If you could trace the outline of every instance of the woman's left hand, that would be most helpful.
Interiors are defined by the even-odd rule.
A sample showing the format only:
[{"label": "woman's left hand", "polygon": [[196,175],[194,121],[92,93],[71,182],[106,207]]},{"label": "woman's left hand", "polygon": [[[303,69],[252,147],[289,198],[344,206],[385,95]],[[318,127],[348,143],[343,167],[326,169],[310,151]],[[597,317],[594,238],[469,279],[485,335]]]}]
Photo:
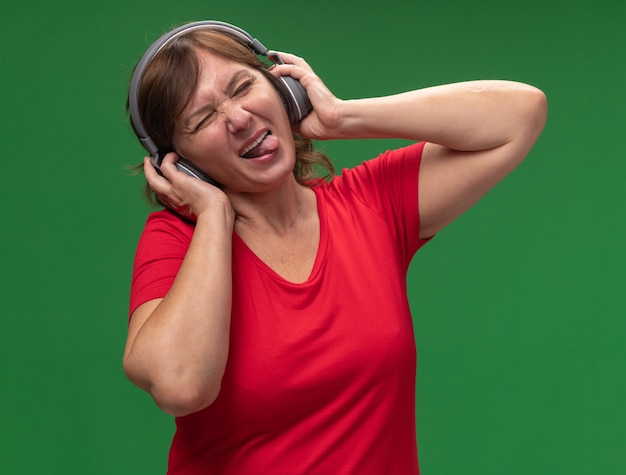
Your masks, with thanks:
[{"label": "woman's left hand", "polygon": [[275,77],[290,76],[299,81],[305,89],[313,107],[312,111],[298,124],[294,126],[295,130],[303,136],[312,139],[333,139],[342,138],[339,128],[341,106],[343,101],[335,97],[304,59],[292,54],[280,52],[280,56],[285,64],[277,64],[269,70]]}]

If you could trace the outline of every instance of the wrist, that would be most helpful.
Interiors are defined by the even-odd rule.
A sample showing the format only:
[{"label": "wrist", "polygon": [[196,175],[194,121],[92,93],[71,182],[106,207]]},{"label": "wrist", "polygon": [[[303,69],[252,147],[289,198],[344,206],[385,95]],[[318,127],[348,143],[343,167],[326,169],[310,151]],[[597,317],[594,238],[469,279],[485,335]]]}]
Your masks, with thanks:
[{"label": "wrist", "polygon": [[367,127],[367,121],[368,105],[366,99],[353,99],[341,101],[335,109],[333,120],[333,131],[337,139],[369,138],[371,134]]},{"label": "wrist", "polygon": [[215,228],[222,227],[230,231],[234,228],[235,214],[228,198],[225,203],[219,200],[213,200],[196,215],[196,221],[197,225],[201,225],[206,224]]}]

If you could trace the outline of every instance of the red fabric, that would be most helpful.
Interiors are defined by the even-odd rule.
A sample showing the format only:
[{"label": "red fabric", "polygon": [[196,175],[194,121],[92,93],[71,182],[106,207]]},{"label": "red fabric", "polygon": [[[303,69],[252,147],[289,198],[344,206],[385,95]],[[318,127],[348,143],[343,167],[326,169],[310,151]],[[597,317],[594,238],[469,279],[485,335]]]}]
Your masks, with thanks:
[{"label": "red fabric", "polygon": [[[416,355],[411,317],[406,294],[406,273],[412,256],[426,241],[419,239],[417,183],[422,143],[386,153],[315,188],[320,218],[320,247],[310,279],[300,285],[287,282],[256,257],[237,235],[233,236],[233,303],[230,352],[220,394],[212,405],[197,413],[176,419],[177,430],[170,450],[169,473],[173,475],[246,474],[419,474],[415,428],[415,389]],[[176,275],[192,235],[194,227],[166,211],[151,214],[138,246],[131,296],[131,312],[142,302],[164,296]]]}]

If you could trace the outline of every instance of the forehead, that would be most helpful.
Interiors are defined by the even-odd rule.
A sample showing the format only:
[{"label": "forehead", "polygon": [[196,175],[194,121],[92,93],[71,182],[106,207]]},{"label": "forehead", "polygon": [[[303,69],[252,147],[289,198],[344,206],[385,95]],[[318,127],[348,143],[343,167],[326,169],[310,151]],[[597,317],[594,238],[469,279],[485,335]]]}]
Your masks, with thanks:
[{"label": "forehead", "polygon": [[244,63],[224,57],[211,51],[197,50],[196,57],[198,62],[197,79],[194,90],[192,90],[180,117],[186,123],[199,111],[211,107],[215,107],[228,98],[233,88],[237,87],[238,83],[246,78],[261,76],[261,73],[254,68]]},{"label": "forehead", "polygon": [[254,73],[254,69],[243,63],[232,60],[206,50],[202,50],[197,52],[199,70],[198,71],[198,81],[196,93],[203,90],[208,92],[213,89],[223,91],[225,86],[232,80],[233,76],[242,72]]}]

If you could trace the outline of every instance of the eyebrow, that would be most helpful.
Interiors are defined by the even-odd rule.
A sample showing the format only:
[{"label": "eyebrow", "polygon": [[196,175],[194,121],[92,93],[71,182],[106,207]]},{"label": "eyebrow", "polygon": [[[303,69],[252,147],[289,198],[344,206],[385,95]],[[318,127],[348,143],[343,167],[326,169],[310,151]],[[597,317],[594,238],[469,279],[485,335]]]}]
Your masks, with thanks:
[{"label": "eyebrow", "polygon": [[[252,79],[255,77],[247,69],[242,69],[233,74],[226,87],[226,92],[229,93],[234,89],[236,84],[244,77]],[[209,103],[199,107],[191,113],[188,116],[184,121],[183,124],[187,129],[195,118],[204,114],[208,111],[214,109],[213,103]]]}]

